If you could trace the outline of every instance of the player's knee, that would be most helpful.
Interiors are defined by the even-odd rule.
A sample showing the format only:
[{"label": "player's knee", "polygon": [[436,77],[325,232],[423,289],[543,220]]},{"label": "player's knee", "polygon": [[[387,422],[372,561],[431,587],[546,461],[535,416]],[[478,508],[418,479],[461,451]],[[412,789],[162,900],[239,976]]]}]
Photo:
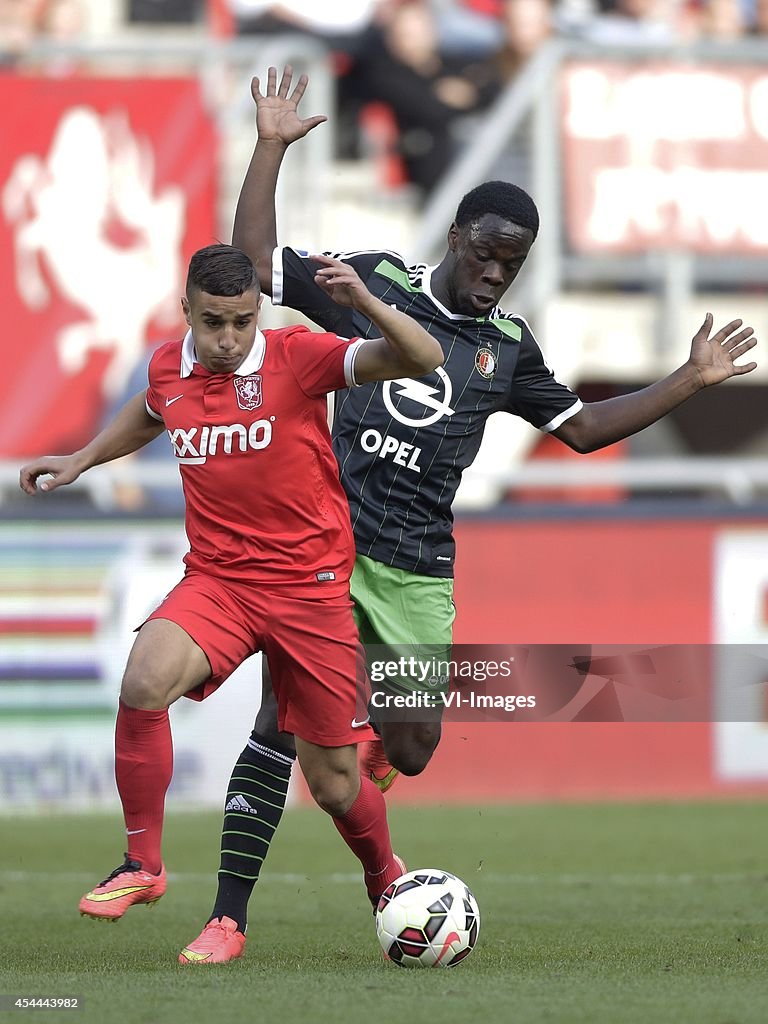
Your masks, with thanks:
[{"label": "player's knee", "polygon": [[123,677],[120,695],[122,701],[130,707],[152,710],[167,707],[170,702],[171,689],[166,678],[149,670],[135,671],[128,666]]},{"label": "player's knee", "polygon": [[307,780],[313,798],[320,808],[333,817],[343,817],[352,805],[356,795],[357,779],[349,776],[347,772],[320,772]]}]

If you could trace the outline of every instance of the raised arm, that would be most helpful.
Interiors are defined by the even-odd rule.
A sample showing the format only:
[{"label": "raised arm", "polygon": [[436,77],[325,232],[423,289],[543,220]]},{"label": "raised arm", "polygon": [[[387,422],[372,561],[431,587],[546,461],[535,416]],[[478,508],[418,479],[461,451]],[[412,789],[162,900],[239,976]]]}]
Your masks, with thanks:
[{"label": "raised arm", "polygon": [[734,320],[710,337],[713,324],[712,314],[707,313],[703,324],[693,339],[688,361],[664,379],[634,393],[595,403],[588,403],[553,433],[580,454],[597,450],[636,433],[655,422],[702,389],[730,378],[748,373],[757,368],[755,361],[737,366],[734,361],[757,345],[751,326],[741,329],[743,321]]},{"label": "raised arm", "polygon": [[381,301],[369,291],[356,272],[350,265],[323,255],[312,256],[320,265],[314,280],[338,304],[353,307],[373,322],[381,332],[381,336],[367,340],[357,351],[354,364],[354,376],[357,383],[406,377],[421,377],[442,364],[444,357],[441,346],[413,318]]},{"label": "raised arm", "polygon": [[45,456],[22,467],[20,471],[20,488],[31,496],[37,492],[37,479],[44,475],[51,475],[53,479],[42,482],[39,489],[48,492],[60,486],[72,483],[85,471],[91,467],[111,461],[134,452],[143,447],[160,434],[164,428],[163,423],[150,416],[146,409],[145,392],[143,391],[128,400],[112,421],[87,445],[79,451],[67,456]]},{"label": "raised arm", "polygon": [[261,94],[259,79],[254,77],[251,85],[252,95],[256,103],[258,140],[240,192],[234,219],[232,242],[249,256],[256,267],[262,292],[272,296],[271,258],[277,243],[275,196],[280,167],[288,146],[303,137],[313,128],[327,120],[323,114],[301,119],[296,110],[308,83],[307,75],[301,75],[293,91],[289,97],[293,72],[288,64],[277,87],[277,68],[269,67],[266,94]]}]

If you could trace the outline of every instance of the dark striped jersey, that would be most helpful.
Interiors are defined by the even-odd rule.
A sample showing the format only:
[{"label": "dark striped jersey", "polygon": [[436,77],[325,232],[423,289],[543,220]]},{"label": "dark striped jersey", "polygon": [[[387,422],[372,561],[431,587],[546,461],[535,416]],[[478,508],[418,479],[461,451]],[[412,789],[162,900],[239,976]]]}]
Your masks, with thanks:
[{"label": "dark striped jersey", "polygon": [[[552,431],[583,407],[575,393],[555,379],[525,319],[494,309],[486,316],[475,318],[449,312],[431,293],[432,267],[423,264],[407,267],[401,256],[385,250],[327,254],[351,264],[374,296],[415,318],[442,346],[445,357],[443,366],[419,380],[402,379],[352,387],[337,394],[332,435],[342,483],[349,500],[357,553],[419,574],[441,577],[453,576],[454,552],[452,503],[464,470],[472,463],[479,449],[488,416],[502,410],[521,417],[544,432]],[[275,249],[273,260],[273,303],[297,309],[327,330],[348,337],[374,338],[382,332],[357,310],[335,304],[313,280],[317,266],[306,254],[290,248]]]}]

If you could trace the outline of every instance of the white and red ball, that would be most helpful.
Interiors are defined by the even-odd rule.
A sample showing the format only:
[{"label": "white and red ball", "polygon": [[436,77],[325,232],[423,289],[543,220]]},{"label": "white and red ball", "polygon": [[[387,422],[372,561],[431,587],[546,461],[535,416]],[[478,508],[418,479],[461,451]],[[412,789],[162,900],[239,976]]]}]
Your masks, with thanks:
[{"label": "white and red ball", "polygon": [[375,914],[377,935],[385,956],[401,967],[452,967],[463,961],[473,949],[477,941],[480,925],[479,908],[473,895],[464,882],[449,872],[428,868],[408,872],[390,884],[380,898]]}]

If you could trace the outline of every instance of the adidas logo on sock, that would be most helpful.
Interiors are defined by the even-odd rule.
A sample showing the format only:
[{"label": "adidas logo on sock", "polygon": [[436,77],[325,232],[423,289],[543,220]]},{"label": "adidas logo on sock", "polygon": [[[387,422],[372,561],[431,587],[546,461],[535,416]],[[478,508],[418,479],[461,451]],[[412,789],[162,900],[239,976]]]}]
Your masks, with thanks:
[{"label": "adidas logo on sock", "polygon": [[249,804],[245,797],[241,795],[236,795],[229,800],[225,808],[225,813],[230,812],[235,812],[248,813],[254,815],[258,815],[258,811]]}]

